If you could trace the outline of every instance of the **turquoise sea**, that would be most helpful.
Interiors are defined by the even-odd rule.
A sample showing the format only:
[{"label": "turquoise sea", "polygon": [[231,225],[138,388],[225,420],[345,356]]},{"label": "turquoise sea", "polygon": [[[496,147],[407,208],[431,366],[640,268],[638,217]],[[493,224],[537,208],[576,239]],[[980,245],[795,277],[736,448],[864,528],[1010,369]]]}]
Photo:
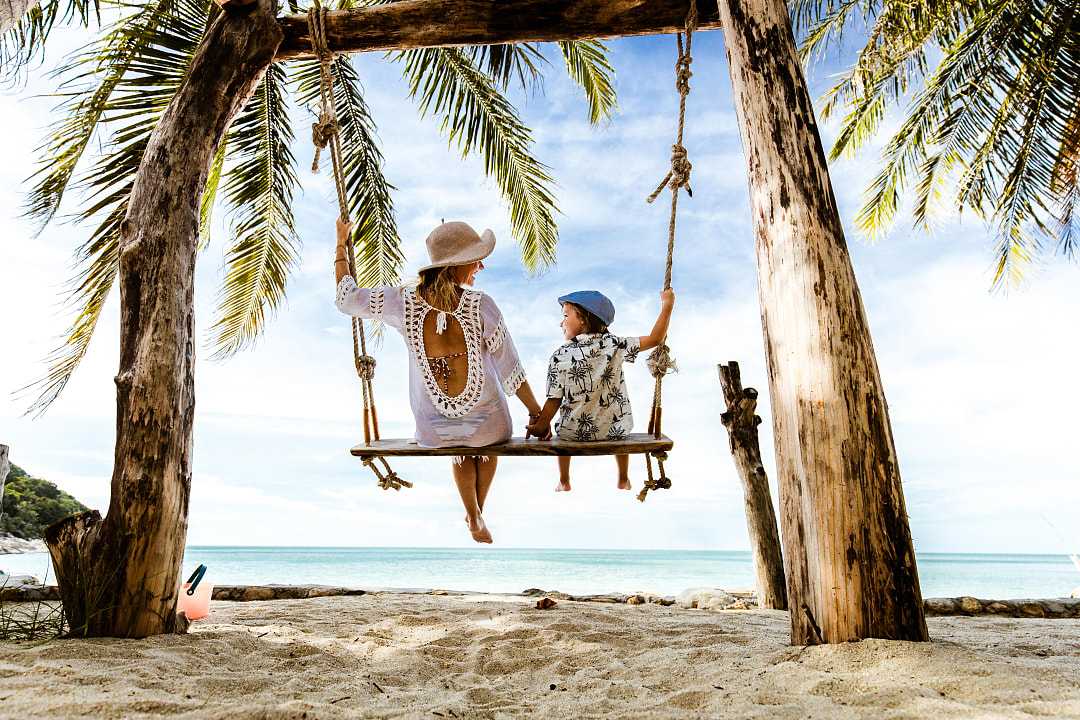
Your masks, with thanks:
[{"label": "turquoise sea", "polygon": [[[753,570],[749,551],[618,550],[373,548],[192,546],[187,549],[184,565],[185,576],[201,562],[208,566],[207,578],[217,584],[323,584],[370,588],[432,588],[494,592],[516,592],[535,587],[572,593],[593,593],[648,591],[674,595],[687,588],[705,586],[739,589],[752,587]],[[993,599],[1066,597],[1080,585],[1080,572],[1066,555],[921,553],[917,558],[924,597],[969,595]],[[0,555],[0,568],[11,573],[44,574],[48,567],[47,554]]]}]

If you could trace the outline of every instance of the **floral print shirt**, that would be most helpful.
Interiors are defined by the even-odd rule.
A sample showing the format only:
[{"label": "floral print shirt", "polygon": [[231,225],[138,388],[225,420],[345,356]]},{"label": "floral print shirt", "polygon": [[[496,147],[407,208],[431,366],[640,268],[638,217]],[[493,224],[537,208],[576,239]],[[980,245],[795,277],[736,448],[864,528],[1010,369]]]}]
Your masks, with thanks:
[{"label": "floral print shirt", "polygon": [[550,359],[547,376],[547,397],[561,399],[560,415],[555,432],[560,439],[577,441],[622,440],[633,430],[633,418],[622,370],[623,361],[634,362],[640,350],[639,338],[616,336],[610,333],[580,334],[556,350]]}]

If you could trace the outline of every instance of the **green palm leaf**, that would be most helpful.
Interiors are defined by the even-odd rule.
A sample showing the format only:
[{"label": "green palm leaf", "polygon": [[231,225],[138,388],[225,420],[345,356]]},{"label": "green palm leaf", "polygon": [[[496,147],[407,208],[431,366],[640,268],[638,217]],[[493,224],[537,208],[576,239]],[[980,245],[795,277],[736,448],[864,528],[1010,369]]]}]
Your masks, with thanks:
[{"label": "green palm leaf", "polygon": [[594,40],[571,41],[558,43],[570,77],[581,86],[585,93],[589,108],[590,123],[596,124],[611,118],[617,105],[617,98],[614,85],[614,70],[607,57],[607,48],[602,42]]},{"label": "green palm leaf", "polygon": [[[858,226],[871,235],[883,232],[891,223],[908,192],[914,192],[914,222],[928,228],[933,207],[946,198],[958,209],[967,209],[992,222],[997,234],[995,284],[1015,283],[1052,238],[1063,253],[1073,254],[1075,209],[1080,197],[1077,187],[1077,109],[1080,104],[1080,11],[1073,0],[947,0],[941,3],[924,0],[793,0],[789,9],[803,40],[801,51],[805,59],[831,45],[838,47],[843,33],[861,25],[866,41],[855,62],[825,96],[823,115],[845,106],[847,110],[831,156],[852,155],[879,131],[882,118],[889,106],[906,105],[903,122],[884,147],[882,166],[857,217]],[[927,58],[931,50],[940,58],[931,70]],[[917,82],[925,85],[912,95]]]},{"label": "green palm leaf", "polygon": [[[0,78],[11,79],[27,64],[42,57],[45,44],[58,21],[62,26],[74,24],[89,27],[92,22],[100,22],[99,0],[46,0],[30,7],[21,18],[0,16]],[[13,10],[19,10],[11,5]]]},{"label": "green palm leaf", "polygon": [[226,173],[224,192],[233,217],[234,238],[226,251],[224,280],[216,319],[211,329],[216,358],[226,357],[249,345],[257,338],[265,323],[267,311],[274,311],[282,301],[289,272],[298,260],[298,243],[291,204],[298,180],[295,159],[290,148],[293,137],[285,96],[286,72],[280,65],[271,65],[248,105],[236,120],[229,135],[228,151],[235,163]]},{"label": "green palm leaf", "polygon": [[[404,262],[391,193],[393,189],[383,174],[383,157],[377,142],[374,122],[364,99],[359,77],[350,61],[344,57],[337,57],[331,67],[334,82],[335,104],[340,131],[343,170],[350,215],[354,222],[353,241],[356,248],[356,280],[363,287],[398,284]],[[320,90],[320,65],[315,59],[293,63],[298,101],[317,115]]]},{"label": "green palm leaf", "polygon": [[494,178],[510,208],[512,232],[519,242],[523,263],[532,271],[537,271],[554,262],[558,236],[554,215],[557,211],[549,185],[553,182],[547,167],[533,157],[531,132],[521,121],[512,105],[497,89],[492,81],[460,49],[425,49],[395,53],[391,58],[404,62],[404,74],[409,83],[411,97],[417,99],[421,115],[436,114],[442,117],[442,128],[465,154],[478,151],[484,159],[485,172]]},{"label": "green palm leaf", "polygon": [[206,186],[200,199],[199,224],[199,251],[209,245],[213,210],[217,197],[223,172],[228,145],[228,139],[224,138],[217,149],[209,171]]},{"label": "green palm leaf", "polygon": [[531,43],[484,45],[470,47],[466,51],[471,61],[487,75],[502,90],[506,90],[515,79],[522,89],[528,91],[538,90],[542,88],[543,68],[548,62],[536,45]]},{"label": "green palm leaf", "polygon": [[117,109],[112,101],[113,94],[121,84],[136,58],[146,50],[173,7],[173,0],[159,0],[137,10],[104,33],[101,39],[92,43],[59,67],[52,75],[66,78],[61,87],[61,93],[67,99],[55,110],[62,118],[55,123],[45,143],[38,148],[41,160],[33,177],[36,181],[29,194],[27,213],[47,225],[57,211],[78,164],[107,111]]},{"label": "green palm leaf", "polygon": [[[128,197],[148,140],[161,115],[183,77],[206,24],[210,3],[196,0],[176,0],[170,13],[161,15],[151,43],[141,44],[141,50],[133,54],[112,51],[117,46],[101,43],[102,85],[86,91],[84,98],[94,97],[101,108],[95,110],[97,127],[112,128],[101,155],[78,178],[76,184],[82,192],[82,202],[75,214],[76,221],[85,222],[101,219],[89,238],[76,253],[76,273],[70,282],[68,302],[76,309],[76,316],[66,332],[62,344],[46,357],[47,375],[23,389],[36,395],[27,412],[42,413],[56,400],[83,359],[118,271],[120,227],[126,214]],[[46,143],[42,150],[62,153],[59,161],[71,162],[72,145]],[[70,179],[59,176],[52,188],[60,190],[52,202],[58,203]],[[114,37],[122,26],[133,27],[129,19],[121,19],[105,33]],[[89,68],[92,60],[84,55],[68,64]],[[55,214],[55,206],[41,205],[44,220]],[[67,119],[61,119],[53,133],[54,137]],[[124,64],[124,71],[112,67],[112,63]],[[78,161],[76,157],[71,169],[63,170],[70,175]]]}]

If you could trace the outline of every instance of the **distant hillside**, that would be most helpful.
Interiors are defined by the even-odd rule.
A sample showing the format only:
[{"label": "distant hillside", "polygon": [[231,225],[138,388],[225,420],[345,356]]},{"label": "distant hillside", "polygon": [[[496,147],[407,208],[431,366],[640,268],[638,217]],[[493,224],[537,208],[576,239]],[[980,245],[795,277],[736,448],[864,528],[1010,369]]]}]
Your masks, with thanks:
[{"label": "distant hillside", "polygon": [[48,481],[32,477],[19,467],[12,464],[3,493],[3,514],[0,518],[0,533],[9,533],[17,537],[29,539],[41,538],[45,527],[62,518],[75,513],[87,510],[80,502]]}]

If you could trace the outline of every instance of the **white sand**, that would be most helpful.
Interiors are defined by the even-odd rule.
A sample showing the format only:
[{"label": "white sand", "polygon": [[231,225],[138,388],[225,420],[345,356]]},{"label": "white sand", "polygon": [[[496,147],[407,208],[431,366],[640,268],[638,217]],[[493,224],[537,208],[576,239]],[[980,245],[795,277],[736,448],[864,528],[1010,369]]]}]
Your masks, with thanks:
[{"label": "white sand", "polygon": [[554,610],[534,610],[530,599],[383,594],[306,600],[215,604],[211,619],[196,624],[191,634],[139,640],[52,641],[42,644],[0,645],[0,716],[7,718],[133,718],[161,716],[223,718],[443,717],[447,718],[550,717],[970,718],[1047,716],[1080,718],[1080,621],[985,618],[931,619],[933,644],[870,641],[830,647],[787,647],[788,616],[777,612],[713,612],[651,606],[603,605],[561,601]]}]

